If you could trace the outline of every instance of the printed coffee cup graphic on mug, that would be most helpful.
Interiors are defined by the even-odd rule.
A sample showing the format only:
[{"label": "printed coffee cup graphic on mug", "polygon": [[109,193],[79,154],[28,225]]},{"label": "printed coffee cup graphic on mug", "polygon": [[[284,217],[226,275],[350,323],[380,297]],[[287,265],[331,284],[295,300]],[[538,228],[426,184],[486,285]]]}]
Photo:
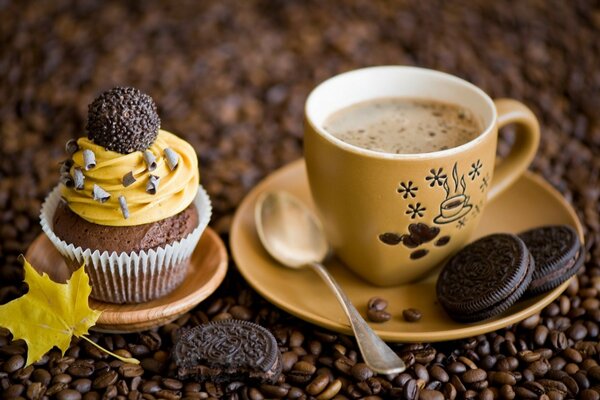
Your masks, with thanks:
[{"label": "printed coffee cup graphic on mug", "polygon": [[[386,66],[361,69],[338,75],[322,83],[311,92],[305,105],[305,159],[311,194],[328,238],[336,254],[346,266],[370,283],[383,286],[402,284],[424,276],[466,243],[477,225],[487,202],[512,184],[527,168],[536,152],[539,140],[539,125],[531,111],[521,103],[508,99],[493,100],[479,88],[461,79],[445,73],[415,67]],[[496,163],[497,129],[508,124],[516,124],[515,142],[508,156]]]},{"label": "printed coffee cup graphic on mug", "polygon": [[440,213],[434,220],[435,223],[440,224],[444,224],[453,222],[463,217],[472,209],[472,205],[469,202],[469,196],[465,195],[466,185],[464,175],[458,178],[457,167],[455,163],[452,173],[452,183],[448,184],[448,178],[444,179],[443,187],[446,193],[446,197],[440,205]]}]

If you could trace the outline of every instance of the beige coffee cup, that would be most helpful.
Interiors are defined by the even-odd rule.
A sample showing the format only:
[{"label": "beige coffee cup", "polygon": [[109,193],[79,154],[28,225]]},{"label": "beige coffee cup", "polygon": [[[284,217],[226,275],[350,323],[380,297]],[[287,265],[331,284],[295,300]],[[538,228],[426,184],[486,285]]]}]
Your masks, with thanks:
[{"label": "beige coffee cup", "polygon": [[[533,113],[520,102],[508,99],[493,100],[479,88],[464,80],[445,73],[421,68],[398,66],[382,66],[356,70],[333,77],[317,86],[310,94],[305,105],[305,127],[304,150],[311,193],[328,238],[337,256],[354,272],[371,283],[382,286],[396,285],[412,281],[423,276],[464,245],[479,222],[486,203],[511,185],[527,168],[535,155],[539,141],[539,125]],[[341,109],[357,103],[382,97],[404,97],[429,99],[453,103],[471,110],[484,126],[480,136],[460,146],[431,153],[411,154],[382,153],[354,146],[340,140],[324,130],[323,125],[328,116]],[[516,123],[516,138],[509,155],[503,160],[496,160],[498,128]]]}]

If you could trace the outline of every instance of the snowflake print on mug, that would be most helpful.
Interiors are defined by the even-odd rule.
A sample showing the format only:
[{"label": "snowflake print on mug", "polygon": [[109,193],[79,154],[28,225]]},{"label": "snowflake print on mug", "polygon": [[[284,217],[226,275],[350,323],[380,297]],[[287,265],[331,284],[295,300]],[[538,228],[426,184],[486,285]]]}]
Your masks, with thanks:
[{"label": "snowflake print on mug", "polygon": [[409,204],[408,209],[406,212],[406,214],[411,216],[411,220],[412,219],[418,218],[416,217],[422,218],[426,209],[426,208],[422,206],[420,202],[415,203],[417,204]]},{"label": "snowflake print on mug", "polygon": [[480,160],[478,158],[477,162],[471,164],[471,169],[468,173],[468,174],[471,178],[471,180],[475,180],[475,178],[481,174],[480,168],[481,169],[482,168],[482,164]]},{"label": "snowflake print on mug", "polygon": [[430,173],[431,174],[426,177],[426,181],[430,181],[430,187],[434,187],[436,184],[440,186],[442,186],[447,178],[447,174],[443,173],[443,168],[439,167],[437,171],[437,173],[435,169],[430,169]]},{"label": "snowflake print on mug", "polygon": [[413,182],[412,181],[408,181],[408,183],[402,182],[401,182],[400,186],[397,190],[397,192],[401,194],[404,199],[407,199],[410,195],[411,199],[416,197],[416,193],[414,192],[418,191],[418,187],[417,186],[413,186]]}]

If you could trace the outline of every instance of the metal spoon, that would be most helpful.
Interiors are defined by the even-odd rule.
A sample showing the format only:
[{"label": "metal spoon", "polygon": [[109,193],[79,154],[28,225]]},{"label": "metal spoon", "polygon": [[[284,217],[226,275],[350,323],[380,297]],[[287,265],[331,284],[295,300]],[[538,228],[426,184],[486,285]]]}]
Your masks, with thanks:
[{"label": "metal spoon", "polygon": [[328,254],[329,246],[325,238],[321,224],[316,218],[301,202],[291,195],[285,192],[266,192],[260,196],[255,207],[255,215],[257,231],[263,245],[271,256],[285,266],[293,268],[310,267],[324,280],[336,296],[348,318],[365,363],[375,372],[383,374],[402,373],[406,368],[405,364],[385,342],[378,337],[365,321],[333,278],[321,263]]}]

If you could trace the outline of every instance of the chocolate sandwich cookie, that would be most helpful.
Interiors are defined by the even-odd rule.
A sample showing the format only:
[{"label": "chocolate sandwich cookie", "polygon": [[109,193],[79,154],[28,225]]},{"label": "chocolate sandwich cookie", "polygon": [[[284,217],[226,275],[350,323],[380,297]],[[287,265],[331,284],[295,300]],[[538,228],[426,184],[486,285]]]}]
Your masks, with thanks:
[{"label": "chocolate sandwich cookie", "polygon": [[531,281],[534,269],[534,261],[523,241],[515,235],[509,234],[494,234],[479,239],[463,248],[448,261],[443,268],[438,279],[436,288],[438,300],[442,306],[453,319],[460,322],[474,322],[493,317],[505,311],[523,295]]},{"label": "chocolate sandwich cookie", "polygon": [[577,233],[572,227],[564,225],[555,225],[536,228],[524,232],[518,235],[525,243],[534,259],[536,267],[527,294],[534,295],[550,290],[558,286],[570,278],[582,267],[584,259],[584,252]]},{"label": "chocolate sandwich cookie", "polygon": [[195,327],[183,333],[175,345],[173,351],[172,356],[177,366],[177,372],[180,379],[194,379],[198,381],[210,381],[220,383],[247,379],[263,382],[276,382],[281,372],[280,353],[275,338],[268,330],[256,324],[245,321],[231,320],[215,321]]}]

